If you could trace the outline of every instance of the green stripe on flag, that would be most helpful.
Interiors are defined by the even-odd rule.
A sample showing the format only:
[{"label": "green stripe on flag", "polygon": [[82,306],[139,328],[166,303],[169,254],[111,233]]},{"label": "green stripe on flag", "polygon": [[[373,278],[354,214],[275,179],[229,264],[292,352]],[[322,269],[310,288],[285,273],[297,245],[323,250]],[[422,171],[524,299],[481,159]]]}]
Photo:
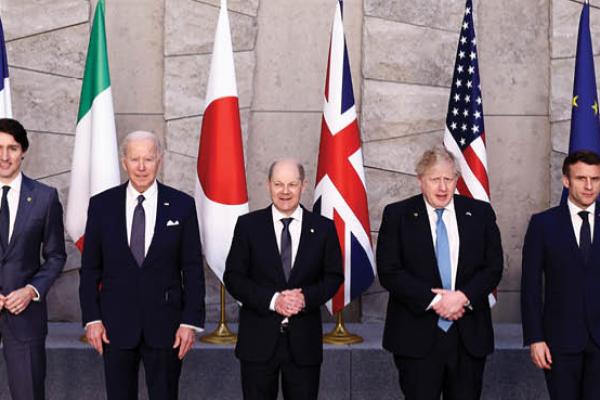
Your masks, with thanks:
[{"label": "green stripe on flag", "polygon": [[105,23],[104,0],[99,0],[96,9],[93,22],[87,56],[81,92],[79,109],[77,121],[79,122],[84,115],[89,111],[96,96],[110,86],[110,75],[109,71],[105,27]]}]

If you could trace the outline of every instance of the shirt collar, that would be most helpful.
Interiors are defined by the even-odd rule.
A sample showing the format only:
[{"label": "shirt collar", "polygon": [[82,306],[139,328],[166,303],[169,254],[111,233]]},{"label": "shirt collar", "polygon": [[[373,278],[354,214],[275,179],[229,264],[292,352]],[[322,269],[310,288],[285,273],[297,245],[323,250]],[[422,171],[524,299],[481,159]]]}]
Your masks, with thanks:
[{"label": "shirt collar", "polygon": [[575,204],[569,199],[568,198],[567,203],[571,216],[574,217],[578,216],[578,213],[582,211],[586,211],[590,213],[590,215],[594,215],[595,213],[595,207],[596,203],[594,202],[589,206],[586,208],[581,208]]},{"label": "shirt collar", "polygon": [[150,187],[143,193],[138,192],[133,186],[130,181],[129,183],[128,181],[127,190],[127,196],[132,198],[137,199],[139,195],[143,195],[145,199],[148,199],[156,194],[158,189],[157,182],[155,179],[154,181]]},{"label": "shirt collar", "polygon": [[[428,214],[435,215],[436,213],[436,208],[429,204],[425,197],[423,195],[423,197]],[[443,208],[449,212],[454,213],[455,211],[454,200],[452,197],[451,201]]]},{"label": "shirt collar", "polygon": [[298,222],[302,222],[303,208],[299,205],[296,209],[289,217],[286,215],[282,213],[273,205],[271,206],[274,223],[275,222],[277,222],[284,218],[291,218],[298,221]]},{"label": "shirt collar", "polygon": [[17,193],[21,191],[20,190],[22,182],[22,172],[18,172],[20,173],[9,183],[8,184],[4,183],[0,183],[0,188],[4,186],[10,186],[11,190],[9,192]]}]

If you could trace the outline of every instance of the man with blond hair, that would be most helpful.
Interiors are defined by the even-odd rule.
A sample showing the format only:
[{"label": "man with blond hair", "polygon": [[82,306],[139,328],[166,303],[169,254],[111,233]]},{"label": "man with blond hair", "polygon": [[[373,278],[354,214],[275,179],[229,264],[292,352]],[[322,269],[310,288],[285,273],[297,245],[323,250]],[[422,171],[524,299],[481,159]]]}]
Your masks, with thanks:
[{"label": "man with blond hair", "polygon": [[390,293],[383,339],[383,347],[393,353],[401,388],[407,400],[438,400],[443,393],[444,400],[474,400],[480,398],[486,356],[495,349],[488,295],[501,279],[503,258],[500,235],[491,206],[487,203],[454,194],[459,176],[459,171],[453,155],[443,148],[435,148],[425,152],[416,165],[417,177],[422,194],[385,206],[378,238],[377,257],[378,273],[381,284]]}]

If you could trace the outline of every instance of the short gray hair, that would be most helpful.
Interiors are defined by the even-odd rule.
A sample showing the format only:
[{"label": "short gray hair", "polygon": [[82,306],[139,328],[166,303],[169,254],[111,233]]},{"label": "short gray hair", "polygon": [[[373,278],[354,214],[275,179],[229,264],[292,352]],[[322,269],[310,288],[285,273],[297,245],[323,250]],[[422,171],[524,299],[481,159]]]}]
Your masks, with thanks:
[{"label": "short gray hair", "polygon": [[300,180],[303,181],[305,180],[305,171],[304,167],[301,163],[296,160],[292,159],[281,159],[275,161],[270,164],[268,171],[268,180],[270,181],[272,177],[275,168],[277,164],[281,162],[288,161],[295,163],[297,167],[299,175]]},{"label": "short gray hair", "polygon": [[454,169],[456,178],[460,176],[460,169],[458,164],[454,155],[444,147],[440,146],[436,146],[432,148],[427,150],[423,153],[419,159],[416,164],[415,171],[418,177],[422,177],[428,169],[439,162],[447,162],[451,163]]},{"label": "short gray hair", "polygon": [[120,147],[120,151],[121,157],[125,157],[127,152],[127,148],[130,142],[138,140],[149,140],[154,142],[155,147],[158,157],[162,159],[163,153],[163,148],[161,143],[157,135],[151,132],[147,131],[143,131],[135,131],[127,134],[121,143]]}]

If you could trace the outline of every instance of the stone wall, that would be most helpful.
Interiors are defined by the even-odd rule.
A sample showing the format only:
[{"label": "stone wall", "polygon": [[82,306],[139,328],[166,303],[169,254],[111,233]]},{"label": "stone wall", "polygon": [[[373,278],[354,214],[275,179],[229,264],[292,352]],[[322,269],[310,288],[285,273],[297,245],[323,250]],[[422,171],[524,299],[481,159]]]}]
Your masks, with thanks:
[{"label": "stone wall", "polygon": [[[493,318],[498,321],[519,321],[519,291],[522,242],[529,215],[555,203],[561,188],[558,167],[567,146],[576,34],[581,2],[570,0],[487,1],[475,0],[475,20],[479,51],[492,200],[498,216],[505,250],[505,272]],[[374,244],[384,205],[418,192],[413,170],[415,158],[428,146],[441,143],[464,0],[389,1],[385,0],[345,0],[344,22],[362,134]],[[329,36],[335,4],[334,0],[229,0],[229,8],[239,92],[251,210],[269,204],[264,182],[267,165],[275,158],[293,155],[306,164],[310,185],[303,202],[311,207],[316,164]],[[106,0],[108,42],[118,135],[137,129],[151,129],[163,137],[167,150],[161,180],[191,194],[194,187],[195,162],[219,0]],[[32,145],[24,164],[25,173],[58,187],[66,205],[74,130],[91,15],[96,0],[0,0],[0,10],[6,35],[15,115],[31,133]],[[69,258],[65,271],[49,295],[50,313],[53,320],[79,320],[77,293],[79,254],[68,240]],[[383,319],[387,295],[377,283],[352,309],[351,318],[370,321]],[[217,318],[219,284],[207,270],[209,321]],[[600,39],[600,0],[592,0],[592,27],[596,46]],[[231,319],[236,319],[235,305],[229,297],[227,311]]]}]

